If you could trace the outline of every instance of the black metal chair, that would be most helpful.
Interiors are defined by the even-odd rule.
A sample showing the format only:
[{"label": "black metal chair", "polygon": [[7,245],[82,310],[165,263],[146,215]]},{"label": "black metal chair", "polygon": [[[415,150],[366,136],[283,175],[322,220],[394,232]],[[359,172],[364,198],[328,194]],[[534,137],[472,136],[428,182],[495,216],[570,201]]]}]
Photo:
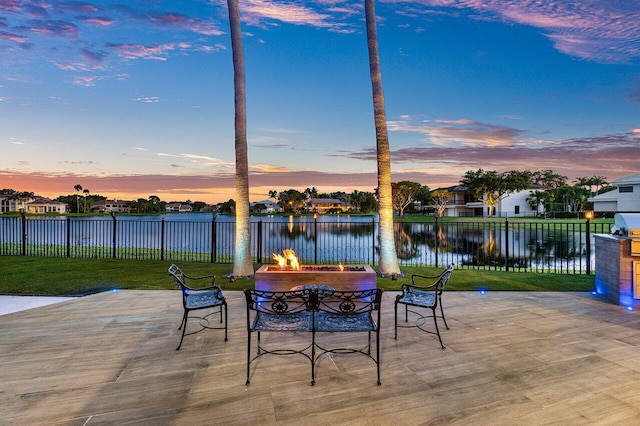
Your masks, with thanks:
[{"label": "black metal chair", "polygon": [[[314,376],[314,346],[311,335],[305,348],[274,348],[273,340],[268,348],[261,341],[261,333],[266,332],[313,332],[313,310],[309,309],[310,297],[317,299],[317,293],[307,289],[296,291],[277,292],[245,289],[244,292],[246,300],[248,341],[247,346],[247,372],[246,385],[250,385],[250,365],[263,355],[292,355],[299,354],[305,357],[310,361],[312,369],[312,385]],[[257,354],[252,357],[251,348],[252,334],[257,333]]]},{"label": "black metal chair", "polygon": [[[323,354],[363,354],[375,362],[377,371],[377,385],[381,385],[380,372],[380,330],[382,289],[369,289],[356,291],[338,291],[327,293],[318,298],[314,324],[315,325],[314,340],[315,346],[319,352],[315,357],[314,365]],[[354,339],[350,339],[349,347],[325,347],[329,343],[318,344],[318,333],[322,332],[334,333],[341,332],[353,333],[358,332],[368,334],[367,344],[363,347],[357,347]],[[371,333],[375,333],[376,349],[375,356],[371,352]]]},{"label": "black metal chair", "polygon": [[[398,327],[416,327],[428,333],[437,335],[442,348],[445,348],[439,331],[437,319],[438,316],[442,319],[446,328],[449,329],[444,314],[442,304],[442,294],[447,283],[454,269],[454,265],[452,262],[440,275],[432,276],[417,274],[413,274],[411,284],[402,284],[402,293],[396,297],[394,308],[394,315],[395,319],[394,334],[396,340]],[[408,322],[408,316],[409,312],[418,315],[414,325],[406,326],[398,325],[398,321],[397,317],[399,304],[405,305],[405,322]],[[425,326],[427,317],[422,313],[408,308],[410,307],[431,309],[436,332],[426,329]],[[423,280],[431,280],[435,279],[435,282],[427,285],[418,285],[418,281]],[[436,310],[440,304],[440,315],[436,314]]]},{"label": "black metal chair", "polygon": [[[182,330],[182,335],[177,350],[181,348],[184,337],[208,329],[224,329],[224,340],[227,341],[227,303],[221,288],[215,284],[215,275],[210,275],[195,277],[189,276],[182,272],[178,266],[172,264],[168,270],[169,274],[180,289],[182,294],[184,312],[181,324],[178,330]],[[189,316],[189,312],[202,309],[212,309],[212,312],[199,318],[200,329],[186,334],[187,323]],[[209,316],[220,313],[220,323],[224,323],[224,326],[214,327],[209,325]],[[187,282],[201,280],[210,279],[210,284],[205,287],[201,287],[197,288],[187,285]],[[224,313],[224,322],[223,320],[223,311]]]}]

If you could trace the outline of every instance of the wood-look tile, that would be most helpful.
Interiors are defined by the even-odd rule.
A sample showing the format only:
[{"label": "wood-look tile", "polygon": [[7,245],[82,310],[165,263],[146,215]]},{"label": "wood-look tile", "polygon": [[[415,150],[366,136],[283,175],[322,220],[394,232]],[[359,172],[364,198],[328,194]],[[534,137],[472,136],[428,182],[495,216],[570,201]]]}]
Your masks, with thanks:
[{"label": "wood-look tile", "polygon": [[[444,300],[450,331],[439,322],[446,349],[441,350],[437,337],[412,329],[399,329],[397,341],[393,332],[393,302],[396,292],[384,293],[381,341],[381,386],[377,386],[375,363],[361,355],[326,355],[318,362],[315,387],[310,385],[310,363],[305,357],[264,357],[251,365],[251,386],[245,386],[247,345],[244,299],[241,292],[226,291],[229,304],[229,340],[225,343],[222,330],[208,330],[185,338],[181,351],[174,350],[180,340],[181,299],[178,291],[119,291],[99,294],[0,317],[0,403],[3,424],[118,425],[246,424],[319,425],[406,425],[449,424],[453,425],[636,424],[640,414],[640,315],[584,293],[549,293],[497,292],[481,295],[475,292],[446,292]],[[297,345],[307,337],[281,333],[263,336],[265,344]],[[319,336],[328,345],[365,344],[359,337],[336,333]]]}]

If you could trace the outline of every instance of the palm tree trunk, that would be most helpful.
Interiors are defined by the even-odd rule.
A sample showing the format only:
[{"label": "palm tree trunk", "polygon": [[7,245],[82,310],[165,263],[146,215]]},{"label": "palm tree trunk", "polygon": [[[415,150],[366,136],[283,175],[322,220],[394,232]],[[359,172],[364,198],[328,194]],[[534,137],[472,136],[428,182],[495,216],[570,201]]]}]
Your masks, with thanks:
[{"label": "palm tree trunk", "polygon": [[246,277],[254,274],[250,248],[250,225],[247,138],[245,78],[241,23],[239,11],[238,0],[228,0],[229,19],[233,56],[235,105],[235,142],[236,164],[236,220],[233,277]]},{"label": "palm tree trunk", "polygon": [[369,55],[370,74],[372,85],[373,101],[376,133],[377,151],[379,214],[379,237],[380,243],[379,266],[379,274],[395,276],[400,274],[395,244],[393,216],[390,151],[388,137],[387,124],[379,56],[374,0],[365,0],[365,7],[367,40]]}]

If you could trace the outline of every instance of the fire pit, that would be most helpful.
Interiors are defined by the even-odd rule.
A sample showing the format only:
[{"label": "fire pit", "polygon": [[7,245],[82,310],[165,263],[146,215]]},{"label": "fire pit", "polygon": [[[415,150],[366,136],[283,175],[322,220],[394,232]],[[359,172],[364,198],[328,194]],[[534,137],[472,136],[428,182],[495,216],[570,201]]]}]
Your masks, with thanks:
[{"label": "fire pit", "polygon": [[[296,259],[286,257],[294,255],[293,251],[285,250],[285,256],[274,255],[274,259],[279,262],[279,265],[262,265],[255,273],[255,288],[259,290],[274,291],[288,291],[294,287],[307,284],[319,284],[328,285],[339,291],[352,291],[376,288],[376,272],[368,265],[299,265]],[[283,257],[290,260],[282,262]]]}]

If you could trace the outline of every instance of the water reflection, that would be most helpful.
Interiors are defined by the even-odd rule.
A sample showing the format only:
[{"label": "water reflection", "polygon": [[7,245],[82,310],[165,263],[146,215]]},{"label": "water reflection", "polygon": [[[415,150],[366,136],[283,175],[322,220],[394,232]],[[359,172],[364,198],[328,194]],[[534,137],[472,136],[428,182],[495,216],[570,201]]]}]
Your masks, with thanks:
[{"label": "water reflection", "polygon": [[[524,223],[506,224],[480,221],[476,222],[396,223],[396,245],[399,261],[404,265],[441,265],[451,262],[461,265],[551,270],[584,270],[593,259],[588,259],[584,227],[576,224]],[[111,253],[110,249],[161,250],[178,252],[211,253],[229,257],[233,255],[234,225],[232,217],[188,214],[184,215],[163,215],[168,219],[163,221],[157,216],[87,217],[54,217],[40,218],[28,217],[25,222],[25,244],[29,253],[57,253],[64,256],[65,247],[86,249],[89,255],[100,257],[102,253]],[[257,256],[268,262],[272,253],[291,247],[305,263],[377,263],[377,225],[373,216],[321,216],[316,220],[310,217],[278,216],[252,218],[252,251]],[[10,254],[19,249],[23,239],[20,217],[0,217],[0,254]],[[590,254],[594,253],[595,240],[591,240]]]}]

